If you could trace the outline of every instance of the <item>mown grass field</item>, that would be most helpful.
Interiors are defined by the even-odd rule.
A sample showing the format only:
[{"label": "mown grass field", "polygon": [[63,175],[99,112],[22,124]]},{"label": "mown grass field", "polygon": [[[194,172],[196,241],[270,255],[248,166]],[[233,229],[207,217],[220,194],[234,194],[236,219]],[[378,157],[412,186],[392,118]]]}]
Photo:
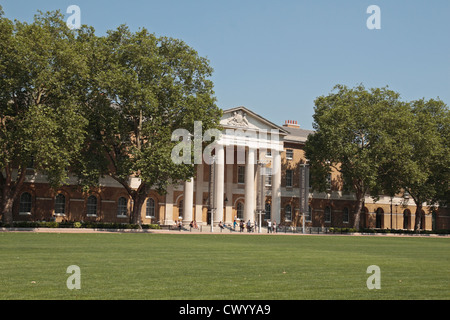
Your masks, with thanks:
[{"label": "mown grass field", "polygon": [[[94,234],[18,233],[2,232],[0,236],[0,300],[17,299],[132,299],[249,300],[253,299],[288,300],[315,299],[450,299],[450,239],[429,237],[337,236],[213,234],[154,234],[98,233]],[[66,271],[69,265],[78,265],[81,271],[81,289],[69,290],[65,284],[70,275]],[[366,283],[369,276],[366,271],[370,265],[379,265],[381,273],[381,289],[368,290]]]}]

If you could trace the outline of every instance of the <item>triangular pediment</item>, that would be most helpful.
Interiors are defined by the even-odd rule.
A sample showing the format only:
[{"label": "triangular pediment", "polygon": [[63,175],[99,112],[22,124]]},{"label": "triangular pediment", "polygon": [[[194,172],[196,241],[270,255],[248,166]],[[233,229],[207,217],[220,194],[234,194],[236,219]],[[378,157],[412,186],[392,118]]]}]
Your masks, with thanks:
[{"label": "triangular pediment", "polygon": [[230,128],[234,129],[253,130],[278,130],[280,135],[285,135],[289,133],[281,127],[275,124],[261,116],[246,108],[242,106],[229,109],[223,111],[223,115],[220,121],[221,126],[225,129]]}]

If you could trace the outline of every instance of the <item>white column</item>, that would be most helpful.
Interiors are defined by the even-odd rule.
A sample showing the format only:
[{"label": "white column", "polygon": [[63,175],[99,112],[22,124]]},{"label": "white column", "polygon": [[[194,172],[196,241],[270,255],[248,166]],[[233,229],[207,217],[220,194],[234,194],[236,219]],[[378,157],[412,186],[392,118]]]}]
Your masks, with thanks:
[{"label": "white column", "polygon": [[215,203],[216,210],[214,213],[213,221],[216,226],[221,220],[223,223],[224,191],[224,150],[223,146],[219,146],[216,148],[217,156],[215,167]]},{"label": "white column", "polygon": [[165,218],[163,224],[166,225],[172,225],[174,224],[173,217],[173,203],[174,203],[173,199],[174,191],[173,186],[171,183],[167,188],[167,192],[165,198]]},{"label": "white column", "polygon": [[193,176],[189,181],[185,181],[184,184],[184,191],[183,212],[183,224],[188,224],[192,221],[193,205],[194,182],[194,180]]},{"label": "white column", "polygon": [[225,217],[224,219],[226,223],[230,223],[230,225],[233,221],[232,211],[233,207],[233,169],[234,165],[232,164],[226,164],[226,176],[227,180],[226,187],[226,197],[228,201],[226,202],[225,213]]},{"label": "white column", "polygon": [[272,154],[273,159],[272,174],[272,192],[271,215],[271,220],[276,222],[278,226],[280,224],[281,214],[281,156],[280,151],[272,149]]},{"label": "white column", "polygon": [[255,149],[249,148],[247,152],[245,172],[245,194],[244,217],[244,221],[246,222],[249,220],[253,221],[254,217],[255,207],[255,185],[254,181],[255,177],[254,173],[255,171]]},{"label": "white column", "polygon": [[197,223],[198,224],[202,223],[203,213],[203,184],[204,174],[203,176],[204,165],[202,164],[198,164],[196,170],[197,168],[197,177],[195,187],[196,185],[196,192],[195,190],[196,195],[195,204],[195,217],[194,219]]}]

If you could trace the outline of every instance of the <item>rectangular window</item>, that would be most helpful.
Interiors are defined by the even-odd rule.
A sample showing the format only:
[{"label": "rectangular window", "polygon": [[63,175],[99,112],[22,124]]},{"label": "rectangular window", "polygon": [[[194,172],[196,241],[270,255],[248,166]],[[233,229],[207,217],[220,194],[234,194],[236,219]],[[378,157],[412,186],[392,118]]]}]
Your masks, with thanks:
[{"label": "rectangular window", "polygon": [[327,206],[325,209],[324,214],[325,217],[324,218],[325,222],[331,222],[331,208]]},{"label": "rectangular window", "polygon": [[243,166],[238,166],[238,183],[245,183],[245,167]]},{"label": "rectangular window", "polygon": [[64,215],[65,213],[65,197],[64,195],[60,193],[55,198],[55,215]]},{"label": "rectangular window", "polygon": [[266,156],[267,157],[272,157],[272,149],[267,149]]},{"label": "rectangular window", "polygon": [[29,214],[31,213],[32,205],[32,197],[30,193],[26,192],[21,195],[19,205],[19,213],[22,214]]},{"label": "rectangular window", "polygon": [[285,208],[285,221],[291,221],[292,219],[292,209],[291,205],[287,205]]},{"label": "rectangular window", "polygon": [[272,184],[272,168],[265,168],[265,177],[266,177],[265,181],[265,185],[267,186],[271,186]]},{"label": "rectangular window", "polygon": [[97,212],[97,198],[94,196],[92,195],[88,197],[87,204],[87,215],[90,216],[96,216]]},{"label": "rectangular window", "polygon": [[293,159],[293,150],[291,149],[286,149],[286,159],[291,160]]},{"label": "rectangular window", "polygon": [[343,221],[344,223],[348,223],[349,221],[349,210],[346,206],[343,211]]},{"label": "rectangular window", "polygon": [[312,220],[312,210],[311,206],[308,206],[308,212],[305,218],[305,221],[311,222]]},{"label": "rectangular window", "polygon": [[331,190],[331,186],[332,180],[331,174],[330,172],[327,176],[326,181],[327,190]]},{"label": "rectangular window", "polygon": [[286,170],[286,187],[293,187],[293,170]]},{"label": "rectangular window", "polygon": [[268,202],[266,202],[265,205],[265,214],[264,219],[267,220],[271,219],[271,204]]},{"label": "rectangular window", "polygon": [[146,217],[155,217],[155,202],[153,198],[149,198],[147,201],[146,206]]},{"label": "rectangular window", "polygon": [[126,198],[122,197],[121,196],[118,200],[117,212],[117,216],[121,216],[120,217],[128,215],[127,214],[127,202]]}]

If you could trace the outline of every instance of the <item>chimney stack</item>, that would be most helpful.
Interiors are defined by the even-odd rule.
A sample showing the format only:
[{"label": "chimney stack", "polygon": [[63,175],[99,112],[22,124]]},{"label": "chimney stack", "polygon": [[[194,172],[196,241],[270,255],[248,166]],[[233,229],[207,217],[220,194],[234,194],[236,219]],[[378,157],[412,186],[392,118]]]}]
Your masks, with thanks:
[{"label": "chimney stack", "polygon": [[300,124],[299,126],[297,120],[285,120],[285,124],[282,126],[293,128],[300,128]]}]

